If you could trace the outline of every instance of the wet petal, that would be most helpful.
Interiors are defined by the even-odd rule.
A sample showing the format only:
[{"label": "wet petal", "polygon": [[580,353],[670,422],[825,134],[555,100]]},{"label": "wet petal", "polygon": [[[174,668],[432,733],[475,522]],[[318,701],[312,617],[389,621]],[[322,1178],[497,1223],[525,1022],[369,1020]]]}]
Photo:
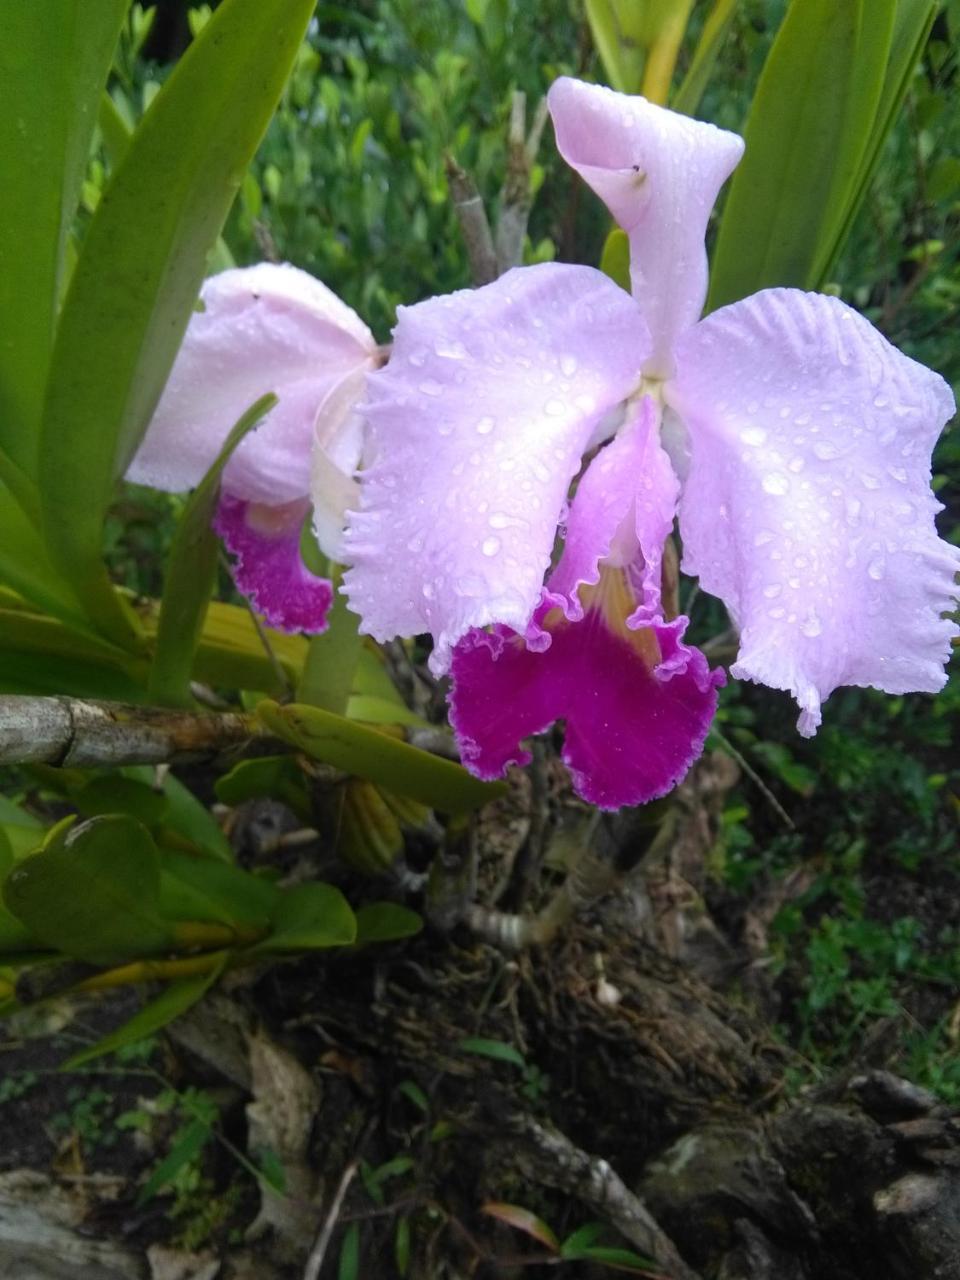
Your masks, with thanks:
[{"label": "wet petal", "polygon": [[[340,412],[339,385],[354,372],[375,366],[375,340],[359,317],[318,280],[292,266],[268,264],[226,271],[205,281],[201,295],[204,309],[193,314],[182,345],[146,435],[127,475],[133,481],[176,492],[194,488],[213,462],[230,429],[252,403],[272,390],[280,401],[260,427],[240,445],[224,473],[224,490],[246,500],[277,504],[303,497],[308,492],[314,428],[326,400]],[[325,426],[326,435],[336,434],[333,418]]]},{"label": "wet petal", "polygon": [[666,393],[689,429],[690,460],[680,515],[685,570],[700,576],[704,588],[723,598],[741,630],[741,652],[732,674],[791,691],[801,707],[800,732],[810,735],[820,722],[820,703],[839,685],[871,686],[892,693],[939,690],[955,627],[941,616],[955,597],[954,575],[960,566],[960,551],[937,539],[933,518],[940,507],[930,489],[930,454],[937,435],[954,408],[951,392],[941,377],[895,350],[866,320],[834,298],[780,289],[766,291],[714,313],[681,339],[677,352],[678,374]]},{"label": "wet petal", "polygon": [[282,631],[316,633],[326,629],[328,612],[332,602],[332,586],[328,580],[317,577],[303,563],[300,553],[301,531],[310,503],[300,500],[281,506],[267,506],[251,504],[226,495],[221,498],[213,526],[234,558],[233,576],[237,586],[270,625]]},{"label": "wet petal", "polygon": [[380,639],[431,631],[435,639],[434,670],[445,670],[451,648],[471,627],[501,622],[523,630],[537,603],[569,484],[580,466],[582,451],[605,416],[636,388],[648,345],[647,328],[634,301],[599,272],[584,267],[548,264],[511,271],[490,285],[401,309],[389,366],[368,379],[367,418],[371,464],[362,476],[362,509],[350,515],[345,554],[354,567],[344,577],[352,608],[363,617],[363,629]]},{"label": "wet petal", "polygon": [[[679,486],[668,457],[659,443],[659,411],[651,397],[645,397],[634,409],[634,418],[592,461],[580,482],[568,517],[562,558],[550,579],[547,602],[560,607],[571,621],[584,617],[579,588],[599,583],[601,561],[629,568],[637,604],[629,624],[634,625],[661,619],[661,569],[664,543],[672,528]],[[538,647],[535,621],[528,633],[528,642]]]},{"label": "wet petal", "polygon": [[577,792],[589,802],[607,810],[644,803],[667,793],[680,781],[699,754],[716,708],[717,688],[724,681],[723,671],[709,672],[704,655],[682,643],[686,618],[653,626],[663,662],[651,671],[636,649],[604,626],[599,613],[591,610],[584,622],[555,626],[550,648],[541,654],[528,649],[520,638],[499,627],[494,634],[474,630],[459,643],[453,656],[450,714],[465,764],[481,778],[499,777],[508,763],[528,763],[531,754],[518,746],[522,738],[545,731],[557,720],[565,721],[564,761],[570,769]]},{"label": "wet petal", "polygon": [[657,106],[643,99],[564,77],[555,81],[547,96],[561,154],[601,198],[630,239],[633,288],[650,326],[654,345],[645,372],[661,378],[672,372],[672,347],[677,336],[699,318],[706,295],[707,263],[704,241],[707,222],[718,192],[742,156],[744,142],[736,135]]}]

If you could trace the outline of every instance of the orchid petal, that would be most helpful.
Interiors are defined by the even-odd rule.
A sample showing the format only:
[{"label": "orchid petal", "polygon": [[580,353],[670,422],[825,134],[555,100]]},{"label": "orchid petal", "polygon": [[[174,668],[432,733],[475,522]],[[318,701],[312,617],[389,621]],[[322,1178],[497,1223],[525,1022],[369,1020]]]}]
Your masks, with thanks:
[{"label": "orchid petal", "polygon": [[[228,270],[205,281],[201,296],[203,309],[192,315],[182,346],[142,444],[128,472],[129,480],[179,492],[195,487],[215,459],[231,428],[251,404],[266,392],[275,392],[279,401],[261,427],[241,443],[224,471],[224,490],[248,501],[279,504],[304,497],[309,490],[310,458],[315,426],[325,401],[340,411],[343,399],[335,394],[345,378],[375,365],[377,348],[372,335],[357,315],[320,282],[292,266],[264,263],[253,267]],[[339,424],[331,419],[323,428],[329,438]]]},{"label": "orchid petal", "polygon": [[[633,628],[656,619],[661,620],[661,568],[664,543],[672,528],[679,487],[668,457],[658,441],[659,416],[652,398],[644,396],[631,422],[594,458],[580,482],[568,518],[562,557],[548,584],[547,602],[562,608],[566,617],[574,622],[584,616],[579,587],[596,585],[600,579],[600,561],[628,568],[638,598],[637,607],[629,621]],[[538,648],[537,635],[528,630],[528,641]]]},{"label": "orchid petal", "polygon": [[449,663],[451,647],[472,627],[501,622],[523,631],[538,601],[567,491],[588,442],[606,415],[635,389],[649,344],[646,326],[634,301],[599,272],[584,267],[545,264],[512,271],[486,287],[437,298],[400,310],[392,356],[386,369],[371,376],[366,407],[371,464],[362,476],[362,508],[349,516],[345,555],[353,566],[343,578],[352,608],[363,617],[363,629],[381,640],[429,631],[436,639],[431,667],[441,673]]},{"label": "orchid petal", "polygon": [[547,96],[561,156],[586,180],[630,238],[633,291],[643,309],[653,337],[653,347],[644,371],[653,377],[668,377],[672,370],[672,347],[677,336],[699,318],[706,295],[707,263],[704,239],[709,216],[720,188],[743,155],[743,141],[737,135],[654,105],[644,99],[564,77],[554,82]]},{"label": "orchid petal", "polygon": [[632,645],[606,628],[593,611],[584,622],[556,626],[550,648],[541,654],[529,650],[518,637],[498,627],[493,634],[472,630],[454,650],[450,719],[459,740],[463,762],[480,778],[499,777],[509,763],[527,764],[531,754],[518,746],[521,738],[546,731],[557,719],[566,721],[563,755],[579,796],[605,810],[640,804],[662,796],[676,785],[699,755],[716,708],[717,686],[723,683],[723,671],[709,672],[703,653],[682,643],[686,618],[652,627],[663,661],[652,672]]},{"label": "orchid petal", "polygon": [[224,494],[220,501],[213,526],[234,558],[233,575],[237,586],[271,626],[283,631],[316,633],[325,630],[333,595],[331,583],[313,574],[303,563],[300,553],[301,530],[309,509],[309,502],[302,500],[279,506],[254,505]]},{"label": "orchid petal", "polygon": [[939,690],[955,627],[942,616],[955,598],[960,551],[937,539],[934,516],[940,508],[930,489],[930,454],[940,429],[955,409],[951,392],[941,377],[897,351],[863,318],[835,298],[776,288],[718,310],[681,338],[677,350],[677,377],[665,392],[689,431],[690,465],[680,512],[685,571],[699,575],[703,586],[724,600],[741,630],[741,654],[731,674],[792,691],[801,708],[799,730],[810,735],[820,722],[820,703],[839,685],[871,686],[892,693]]}]

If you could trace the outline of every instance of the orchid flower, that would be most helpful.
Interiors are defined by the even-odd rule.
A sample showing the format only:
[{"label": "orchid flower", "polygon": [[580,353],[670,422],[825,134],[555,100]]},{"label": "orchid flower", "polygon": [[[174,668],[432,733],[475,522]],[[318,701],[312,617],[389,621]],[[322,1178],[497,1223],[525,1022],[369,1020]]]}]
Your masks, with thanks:
[{"label": "orchid flower", "polygon": [[[581,796],[605,808],[640,803],[669,791],[701,750],[723,677],[683,641],[686,618],[665,619],[659,585],[664,542],[678,512],[685,570],[724,601],[741,634],[733,675],[792,692],[800,707],[799,731],[810,736],[821,721],[820,703],[840,684],[872,686],[892,693],[939,690],[954,628],[948,619],[960,551],[937,539],[929,464],[932,445],[955,405],[945,381],[892,347],[866,320],[832,296],[770,288],[700,319],[706,288],[705,229],[716,195],[743,153],[740,137],[611,90],[561,78],[550,90],[549,104],[561,153],[597,193],[630,238],[632,296],[594,269],[553,263],[513,270],[490,285],[401,309],[390,363],[368,379],[369,464],[346,533],[349,601],[376,639],[432,632],[434,673],[452,672],[451,718],[467,765],[482,778],[529,759],[519,740],[565,720],[564,756]],[[563,553],[544,583],[559,527]]]},{"label": "orchid flower", "polygon": [[264,423],[241,443],[225,468],[214,526],[233,558],[235,583],[271,625],[287,631],[322,632],[332,600],[332,586],[303,565],[300,554],[301,529],[313,501],[314,527],[323,550],[336,558],[345,507],[355,499],[354,473],[361,456],[362,422],[354,411],[367,372],[379,364],[377,343],[361,319],[317,279],[291,265],[264,264],[225,271],[204,282],[200,309],[195,312],[143,442],[129,470],[127,479],[178,493],[195,487],[217,456],[235,422],[260,396],[272,391],[279,399]]}]

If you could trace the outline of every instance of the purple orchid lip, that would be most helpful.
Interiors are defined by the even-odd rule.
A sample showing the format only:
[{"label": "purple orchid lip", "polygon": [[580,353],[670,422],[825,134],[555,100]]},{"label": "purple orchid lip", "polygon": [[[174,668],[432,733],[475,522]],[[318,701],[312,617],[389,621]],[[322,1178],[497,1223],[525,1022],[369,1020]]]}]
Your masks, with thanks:
[{"label": "purple orchid lip", "polygon": [[462,640],[454,652],[450,716],[466,766],[483,778],[499,777],[509,763],[527,764],[531,754],[519,746],[522,739],[545,731],[560,720],[566,725],[562,758],[570,770],[575,789],[583,799],[605,810],[641,804],[669,793],[700,754],[716,708],[718,687],[726,680],[722,670],[710,672],[703,654],[682,642],[686,618],[642,628],[633,642],[609,628],[600,609],[590,607],[582,621],[570,623],[554,608],[554,619],[540,619],[551,635],[551,646],[541,653],[527,649],[520,636],[498,627],[491,633],[475,630]]},{"label": "purple orchid lip", "polygon": [[310,508],[309,501],[301,500],[278,506],[253,505],[224,494],[221,498],[213,525],[233,558],[233,575],[237,586],[271,626],[286,632],[318,633],[325,630],[333,596],[332,583],[316,576],[304,565],[300,552],[301,529]]}]

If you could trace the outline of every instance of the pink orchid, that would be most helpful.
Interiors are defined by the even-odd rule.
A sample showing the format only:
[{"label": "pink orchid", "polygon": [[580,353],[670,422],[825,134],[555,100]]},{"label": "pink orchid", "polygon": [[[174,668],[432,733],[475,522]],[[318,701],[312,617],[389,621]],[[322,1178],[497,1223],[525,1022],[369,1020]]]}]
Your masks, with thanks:
[{"label": "pink orchid", "polygon": [[241,443],[225,469],[215,527],[234,558],[234,580],[271,625],[290,631],[323,631],[332,598],[332,584],[307,570],[300,557],[300,532],[313,500],[315,530],[325,552],[337,556],[345,508],[355,499],[354,473],[361,455],[363,425],[355,410],[365,375],[379,363],[377,343],[361,319],[317,279],[291,266],[264,263],[248,268],[228,270],[204,282],[201,310],[195,312],[148,430],[128,473],[129,480],[176,492],[195,487],[217,456],[232,426],[257,399],[271,390],[279,399],[262,425]]},{"label": "pink orchid", "polygon": [[[432,632],[434,672],[452,671],[451,717],[467,764],[482,778],[529,759],[519,739],[566,721],[564,757],[584,798],[608,808],[645,801],[669,791],[701,750],[723,677],[682,640],[687,619],[665,620],[660,595],[661,550],[678,513],[685,569],[724,601],[740,631],[740,652],[731,674],[792,692],[800,707],[799,732],[815,732],[822,702],[839,684],[872,686],[892,693],[939,690],[955,627],[943,615],[951,606],[960,551],[937,539],[929,462],[933,443],[955,405],[943,379],[894,349],[867,321],[835,298],[788,289],[768,289],[700,319],[708,277],[704,233],[716,195],[742,155],[742,141],[731,133],[606,89],[561,78],[548,95],[560,152],[605,202],[630,239],[632,297],[594,269],[550,264],[515,270],[488,286],[401,309],[390,365],[370,377],[366,412],[371,456],[348,527],[346,591],[367,632],[378,638]],[[544,582],[558,529],[565,538],[560,561]]]}]

